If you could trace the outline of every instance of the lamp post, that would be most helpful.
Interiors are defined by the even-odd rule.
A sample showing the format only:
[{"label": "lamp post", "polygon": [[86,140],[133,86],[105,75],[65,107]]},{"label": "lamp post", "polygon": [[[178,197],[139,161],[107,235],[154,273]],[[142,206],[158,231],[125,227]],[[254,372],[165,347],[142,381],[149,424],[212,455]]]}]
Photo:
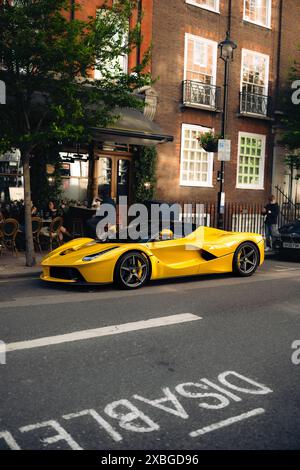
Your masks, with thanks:
[{"label": "lamp post", "polygon": [[[230,39],[230,35],[229,30],[226,35],[226,39],[218,44],[218,46],[220,53],[219,57],[223,60],[225,64],[224,85],[224,96],[222,118],[221,138],[225,139],[226,134],[227,120],[228,90],[229,72],[229,66],[231,61],[232,63],[234,56],[234,51],[238,46]],[[220,182],[220,186],[218,195],[217,218],[217,226],[220,230],[224,228],[224,215],[225,197],[224,186],[225,166],[225,162],[221,160],[221,169],[218,175],[218,181]]]}]

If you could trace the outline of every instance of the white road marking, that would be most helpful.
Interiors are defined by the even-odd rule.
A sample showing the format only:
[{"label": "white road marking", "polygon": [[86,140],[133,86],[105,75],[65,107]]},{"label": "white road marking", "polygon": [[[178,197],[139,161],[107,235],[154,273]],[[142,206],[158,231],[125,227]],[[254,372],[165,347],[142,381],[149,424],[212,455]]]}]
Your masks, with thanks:
[{"label": "white road marking", "polygon": [[20,428],[21,433],[29,432],[38,429],[46,427],[52,427],[57,433],[56,435],[40,439],[42,443],[46,445],[50,444],[54,444],[61,441],[66,441],[72,450],[83,450],[72,437],[57,421],[53,420],[43,422],[30,425],[28,425]]},{"label": "white road marking", "polygon": [[21,449],[10,432],[6,431],[2,432],[0,432],[0,439],[3,439],[11,450],[21,450]]},{"label": "white road marking", "polygon": [[189,435],[194,438],[194,437],[198,437],[208,433],[231,425],[249,418],[263,414],[266,411],[262,408],[258,408],[256,409],[255,409],[237,416],[229,418],[225,420],[213,424],[192,432]]},{"label": "white road marking", "polygon": [[72,333],[35,339],[31,340],[10,343],[6,345],[6,352],[10,352],[20,350],[30,349],[83,340],[125,333],[135,331],[167,326],[201,320],[202,318],[196,315],[189,313],[179,314],[140,321],[117,325],[115,325],[93,329],[78,331]]}]

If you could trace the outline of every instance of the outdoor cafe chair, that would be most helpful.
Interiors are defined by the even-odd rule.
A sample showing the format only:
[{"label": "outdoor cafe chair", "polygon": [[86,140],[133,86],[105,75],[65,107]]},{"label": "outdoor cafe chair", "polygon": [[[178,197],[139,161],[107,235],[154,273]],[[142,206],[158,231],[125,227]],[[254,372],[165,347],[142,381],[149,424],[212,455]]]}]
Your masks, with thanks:
[{"label": "outdoor cafe chair", "polygon": [[41,231],[41,235],[48,238],[49,240],[50,249],[52,252],[53,248],[53,242],[56,242],[57,246],[58,246],[62,245],[62,241],[60,239],[60,230],[63,224],[63,220],[62,217],[57,217],[52,220],[52,221],[49,228],[43,228]]},{"label": "outdoor cafe chair", "polygon": [[1,230],[2,236],[2,243],[5,249],[10,250],[14,255],[14,252],[17,256],[16,238],[19,230],[19,223],[16,219],[10,218],[8,218],[3,222]]},{"label": "outdoor cafe chair", "polygon": [[37,246],[41,254],[41,252],[42,252],[40,240],[40,235],[43,224],[43,222],[41,218],[39,217],[32,217],[32,229],[33,239],[35,246]]}]

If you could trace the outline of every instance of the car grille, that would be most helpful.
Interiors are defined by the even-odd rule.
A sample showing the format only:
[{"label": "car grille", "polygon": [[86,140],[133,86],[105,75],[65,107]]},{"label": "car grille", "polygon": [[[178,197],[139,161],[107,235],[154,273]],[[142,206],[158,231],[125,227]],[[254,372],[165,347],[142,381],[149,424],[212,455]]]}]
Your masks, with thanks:
[{"label": "car grille", "polygon": [[57,279],[67,280],[79,282],[85,282],[85,280],[81,274],[76,268],[60,267],[50,267],[50,277]]}]

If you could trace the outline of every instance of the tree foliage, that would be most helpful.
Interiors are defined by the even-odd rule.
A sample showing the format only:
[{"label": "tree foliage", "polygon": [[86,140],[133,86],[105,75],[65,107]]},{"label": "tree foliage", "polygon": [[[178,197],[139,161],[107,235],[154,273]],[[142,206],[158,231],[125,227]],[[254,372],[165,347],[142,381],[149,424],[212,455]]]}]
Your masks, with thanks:
[{"label": "tree foliage", "polygon": [[[111,11],[105,4],[96,18],[89,17],[86,21],[78,20],[69,21],[70,2],[66,0],[16,0],[12,7],[7,0],[0,7],[0,55],[2,66],[0,70],[0,78],[6,82],[8,99],[7,105],[0,108],[1,148],[5,150],[10,147],[19,147],[23,153],[32,153],[35,148],[50,140],[64,141],[69,139],[89,141],[91,137],[90,127],[104,127],[118,117],[111,112],[117,106],[130,106],[137,107],[142,104],[131,91],[150,82],[150,77],[142,71],[148,58],[130,74],[124,73],[118,63],[118,56],[127,54],[135,48],[140,40],[139,25],[129,31],[128,25],[136,2],[132,0],[121,0]],[[96,67],[100,70],[101,76],[98,80],[91,80],[91,72]]]},{"label": "tree foliage", "polygon": [[[71,19],[70,0],[17,0],[13,2],[2,0],[0,4],[0,79],[7,84],[7,104],[0,107],[0,153],[12,148],[20,148],[22,157],[24,174],[27,265],[34,265],[34,254],[31,229],[30,206],[31,195],[30,186],[30,160],[40,153],[41,149],[50,142],[80,142],[89,143],[92,139],[91,127],[105,127],[119,118],[115,107],[141,107],[141,103],[133,91],[151,82],[150,76],[144,72],[149,56],[149,52],[145,54],[142,63],[128,73],[123,71],[118,59],[122,55],[127,55],[135,49],[141,40],[139,24],[129,28],[133,12],[136,7],[136,0],[120,0],[110,9],[106,1],[95,18],[91,16],[85,20]],[[100,72],[96,81],[91,78],[96,67]]]},{"label": "tree foliage", "polygon": [[289,73],[287,87],[283,90],[281,102],[281,106],[283,110],[283,116],[281,122],[283,126],[283,134],[280,143],[286,147],[290,151],[294,151],[300,149],[300,94],[299,90],[300,86],[300,65],[295,62]]}]

